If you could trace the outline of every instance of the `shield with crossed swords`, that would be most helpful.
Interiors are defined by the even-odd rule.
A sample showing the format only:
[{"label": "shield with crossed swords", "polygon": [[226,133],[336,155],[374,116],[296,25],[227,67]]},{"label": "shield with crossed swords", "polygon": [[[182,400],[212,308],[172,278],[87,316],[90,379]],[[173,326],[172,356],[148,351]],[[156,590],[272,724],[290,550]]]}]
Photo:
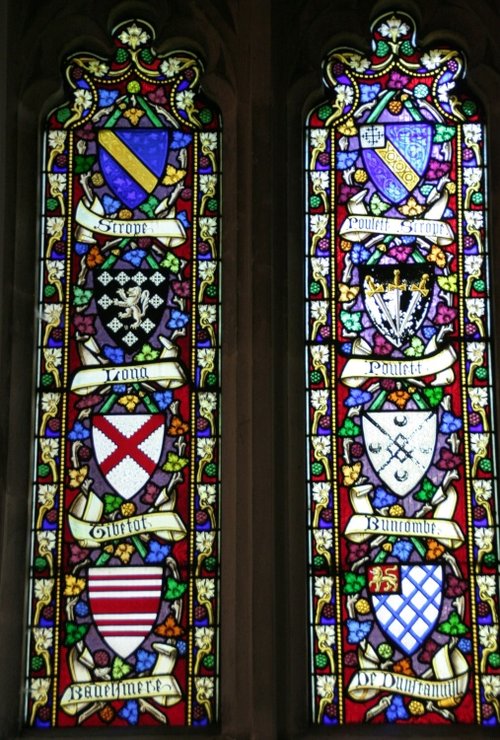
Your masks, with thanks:
[{"label": "shield with crossed swords", "polygon": [[101,472],[109,483],[119,495],[126,499],[130,499],[147,483],[157,466],[161,455],[165,431],[165,418],[163,414],[134,414],[130,415],[112,414],[107,415],[95,414],[92,419],[92,437],[96,458]]},{"label": "shield with crossed swords", "polygon": [[405,121],[368,124],[360,125],[360,140],[364,164],[378,190],[390,201],[396,204],[406,199],[411,192],[416,188],[427,169],[431,152],[433,131],[431,125],[425,122]]},{"label": "shield with crossed swords", "polygon": [[154,332],[158,326],[167,306],[168,280],[162,269],[142,268],[132,270],[115,268],[104,269],[97,272],[94,282],[94,293],[98,315],[106,331],[128,354],[142,346]]},{"label": "shield with crossed swords", "polygon": [[141,566],[129,566],[125,567],[98,567],[88,568],[88,599],[96,627],[103,640],[122,658],[127,658],[148,636],[157,620],[161,600],[163,571],[161,567]]},{"label": "shield with crossed swords", "polygon": [[437,416],[434,411],[426,410],[366,411],[361,417],[362,431],[369,459],[377,475],[397,496],[403,497],[413,489],[424,476],[431,464],[436,444],[437,432]]},{"label": "shield with crossed swords", "polygon": [[368,566],[368,587],[377,621],[383,632],[407,655],[412,655],[424,642],[436,625],[441,609],[443,589],[443,567],[438,564],[391,564]]},{"label": "shield with crossed swords", "polygon": [[431,265],[407,264],[360,267],[361,285],[365,306],[372,322],[381,334],[397,347],[402,347],[417,331],[426,317],[430,305],[434,280],[434,273]]},{"label": "shield with crossed swords", "polygon": [[101,172],[109,188],[119,200],[130,208],[136,208],[155,190],[164,173],[169,149],[168,133],[167,129],[101,129],[98,133],[98,153]]}]

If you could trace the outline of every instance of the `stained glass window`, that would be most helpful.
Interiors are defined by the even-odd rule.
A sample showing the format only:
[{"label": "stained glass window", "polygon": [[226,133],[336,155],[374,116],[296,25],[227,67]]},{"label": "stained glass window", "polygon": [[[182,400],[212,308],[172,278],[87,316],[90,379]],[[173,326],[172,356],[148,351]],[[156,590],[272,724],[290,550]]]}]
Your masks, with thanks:
[{"label": "stained glass window", "polygon": [[477,723],[497,726],[500,720],[500,655],[498,632],[497,519],[491,381],[491,330],[488,281],[487,190],[484,116],[465,85],[463,54],[445,46],[422,50],[416,47],[414,21],[404,13],[387,13],[372,25],[372,54],[342,48],[329,54],[323,66],[328,98],[308,114],[306,136],[306,267],[310,628],[311,680],[313,721],[325,725],[352,723]]},{"label": "stained glass window", "polygon": [[109,60],[83,53],[72,56],[67,63],[68,100],[49,115],[45,130],[42,187],[38,366],[25,723],[38,728],[82,726],[208,725],[218,718],[219,326],[220,122],[216,107],[200,92],[201,63],[192,53],[181,51],[158,55],[152,46],[154,30],[143,21],[129,21],[113,29],[114,52]]}]

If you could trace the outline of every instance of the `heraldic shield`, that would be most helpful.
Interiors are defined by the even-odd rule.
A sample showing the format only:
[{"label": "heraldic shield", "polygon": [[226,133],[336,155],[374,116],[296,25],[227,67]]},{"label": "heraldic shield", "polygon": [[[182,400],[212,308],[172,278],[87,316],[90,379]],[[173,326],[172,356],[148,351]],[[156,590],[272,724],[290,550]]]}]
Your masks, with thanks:
[{"label": "heraldic shield", "polygon": [[96,414],[92,420],[92,437],[96,456],[100,471],[116,492],[126,500],[131,499],[149,480],[159,462],[165,433],[165,417],[161,414],[146,414],[122,415],[116,414],[104,415]]},{"label": "heraldic shield", "polygon": [[400,122],[368,124],[360,126],[360,139],[364,164],[379,192],[394,204],[400,203],[416,188],[427,169],[431,152],[433,131],[431,125],[423,122],[408,121]]},{"label": "heraldic shield", "polygon": [[434,411],[409,410],[387,411],[367,411],[361,418],[363,434],[369,459],[377,475],[397,496],[403,497],[413,489],[424,476],[431,464],[436,444],[437,432],[437,417]]},{"label": "heraldic shield", "polygon": [[108,186],[120,201],[130,208],[137,208],[156,188],[164,173],[169,149],[168,133],[167,129],[101,129],[98,133],[98,154],[101,171]]},{"label": "heraldic shield", "polygon": [[392,265],[379,266],[372,268],[360,268],[363,296],[366,309],[372,322],[381,334],[397,347],[402,347],[417,331],[426,317],[430,304],[434,282],[434,274],[431,266],[416,264],[401,264],[397,268]]},{"label": "heraldic shield", "polygon": [[88,599],[96,627],[103,640],[109,645],[116,654],[125,659],[147,638],[156,622],[161,601],[163,572],[161,567],[132,566],[128,567],[91,567],[88,572]]},{"label": "heraldic shield", "polygon": [[106,331],[128,354],[140,348],[154,332],[160,323],[166,307],[168,280],[160,269],[140,268],[134,270],[112,268],[100,270],[94,285],[94,292],[98,315]]},{"label": "heraldic shield", "polygon": [[443,584],[443,569],[441,565],[401,564],[373,565],[368,568],[368,590],[372,600],[375,616],[382,631],[407,655],[411,655],[422,645],[437,623],[441,608]]}]

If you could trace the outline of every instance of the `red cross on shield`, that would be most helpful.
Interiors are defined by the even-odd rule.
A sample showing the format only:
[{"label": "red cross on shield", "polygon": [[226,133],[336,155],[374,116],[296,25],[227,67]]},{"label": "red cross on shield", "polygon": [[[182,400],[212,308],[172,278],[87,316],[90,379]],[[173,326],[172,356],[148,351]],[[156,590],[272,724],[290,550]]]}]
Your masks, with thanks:
[{"label": "red cross on shield", "polygon": [[99,467],[108,482],[118,494],[127,500],[132,498],[149,480],[159,461],[162,449],[165,431],[165,417],[161,414],[146,414],[116,415],[94,415],[92,426],[92,437],[96,456]]}]

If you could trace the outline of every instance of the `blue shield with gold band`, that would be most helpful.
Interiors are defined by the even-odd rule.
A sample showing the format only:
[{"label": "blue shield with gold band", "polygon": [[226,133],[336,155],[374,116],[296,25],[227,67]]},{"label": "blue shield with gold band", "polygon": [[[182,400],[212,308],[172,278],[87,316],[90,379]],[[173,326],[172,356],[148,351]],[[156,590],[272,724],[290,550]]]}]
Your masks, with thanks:
[{"label": "blue shield with gold band", "polygon": [[360,126],[360,140],[364,164],[379,192],[394,204],[402,202],[416,188],[427,169],[431,152],[433,131],[431,125],[424,122],[407,121],[403,123],[374,123]]},{"label": "blue shield with gold band", "polygon": [[157,186],[165,171],[169,146],[168,131],[164,129],[140,129],[136,130],[122,129],[103,129],[98,132],[99,162],[102,174],[107,184],[115,196],[125,205],[132,209],[144,202]]}]

